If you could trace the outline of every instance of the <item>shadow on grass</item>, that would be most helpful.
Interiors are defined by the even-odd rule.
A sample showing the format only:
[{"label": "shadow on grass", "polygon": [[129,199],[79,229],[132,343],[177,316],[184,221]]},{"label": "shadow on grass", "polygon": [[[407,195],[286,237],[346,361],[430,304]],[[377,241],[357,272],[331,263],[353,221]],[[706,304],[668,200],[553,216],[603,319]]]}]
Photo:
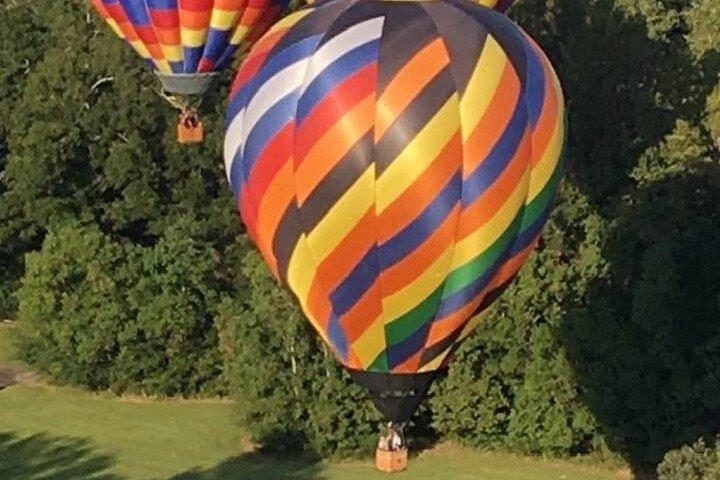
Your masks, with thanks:
[{"label": "shadow on grass", "polygon": [[167,480],[323,480],[321,473],[322,467],[315,459],[303,457],[290,458],[266,455],[254,452],[227,459],[211,469],[205,470],[194,469],[174,476]]},{"label": "shadow on grass", "polygon": [[95,452],[89,440],[71,437],[58,437],[45,434],[39,434],[22,438],[13,433],[7,432],[0,432],[0,479],[5,480],[122,480],[122,478],[107,472],[115,463],[112,457]]}]

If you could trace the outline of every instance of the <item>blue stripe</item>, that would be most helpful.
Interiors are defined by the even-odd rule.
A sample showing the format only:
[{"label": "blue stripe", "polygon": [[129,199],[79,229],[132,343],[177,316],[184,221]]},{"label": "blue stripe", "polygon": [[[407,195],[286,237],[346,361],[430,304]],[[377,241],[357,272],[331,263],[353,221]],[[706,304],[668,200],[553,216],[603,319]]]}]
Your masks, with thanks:
[{"label": "blue stripe", "polygon": [[177,8],[177,0],[145,0],[148,6],[154,9],[168,10],[172,10]]},{"label": "blue stripe", "polygon": [[171,69],[173,73],[182,73],[184,68],[184,64],[181,60],[177,62],[169,62],[170,64]]},{"label": "blue stripe", "polygon": [[225,50],[216,63],[216,70],[220,71],[225,69],[229,67],[231,63],[234,59],[239,47],[237,45],[229,44]]},{"label": "blue stripe", "polygon": [[204,51],[203,58],[207,59],[213,62],[214,70],[217,70],[217,61],[226,49],[229,43],[231,34],[230,30],[220,30],[213,28],[211,28],[208,34]]},{"label": "blue stripe", "polygon": [[138,26],[148,26],[151,24],[144,0],[119,0],[132,24]]},{"label": "blue stripe", "polygon": [[444,221],[460,199],[462,184],[461,176],[458,171],[448,182],[440,193],[425,209],[418,217],[401,231],[381,246],[380,262],[383,271],[391,267],[406,257],[423,243],[438,227]]},{"label": "blue stripe", "polygon": [[331,294],[331,299],[334,313],[340,316],[345,315],[361,298],[377,279],[379,275],[376,258],[378,254],[377,246],[373,245],[360,262],[356,265],[352,271]]},{"label": "blue stripe", "polygon": [[297,117],[298,124],[302,122],[322,99],[348,77],[377,59],[380,45],[379,40],[373,40],[355,48],[336,60],[325,68],[310,84],[305,91],[299,101]]},{"label": "blue stripe", "polygon": [[542,231],[553,209],[553,202],[550,202],[547,207],[539,217],[525,230],[519,233],[512,245],[509,256],[513,256],[518,254],[530,245]]},{"label": "blue stripe", "polygon": [[348,341],[346,333],[340,321],[341,317],[333,312],[329,320],[327,331],[330,342],[333,347],[342,360],[346,362],[348,355]]},{"label": "blue stripe", "polygon": [[184,73],[196,73],[198,65],[203,53],[204,47],[200,47],[183,47],[184,55],[184,65],[183,67]]},{"label": "blue stripe", "polygon": [[[462,289],[447,297],[443,298],[435,316],[435,321],[438,321],[458,311],[475,298],[484,289],[488,286],[500,267],[510,258],[512,248],[516,241],[516,237],[509,239],[502,253],[494,263],[479,277]],[[520,229],[520,221],[525,209],[521,209],[516,216],[509,228]],[[520,234],[516,231],[516,235]]]},{"label": "blue stripe", "polygon": [[524,84],[524,98],[528,114],[528,122],[535,127],[541,114],[545,99],[545,92],[547,79],[540,58],[529,42],[525,41],[526,63],[526,81]]},{"label": "blue stripe", "polygon": [[316,35],[297,42],[280,52],[275,53],[268,57],[268,61],[252,79],[238,91],[233,99],[231,99],[228,112],[229,117],[232,118],[251,101],[263,85],[279,72],[291,65],[311,55],[322,38],[322,35]]},{"label": "blue stripe", "polygon": [[507,166],[517,151],[527,128],[526,117],[526,111],[522,101],[519,101],[507,127],[501,137],[488,156],[479,166],[464,182],[463,186],[462,203],[463,207],[469,206],[492,185]]},{"label": "blue stripe", "polygon": [[[249,173],[263,150],[276,134],[282,130],[293,118],[297,104],[298,90],[295,90],[281,99],[263,115],[255,126],[250,132],[245,134],[245,139],[243,159],[245,166],[245,171]],[[246,175],[243,180],[248,180]]]},{"label": "blue stripe", "polygon": [[397,345],[391,346],[387,349],[387,357],[390,369],[393,369],[406,361],[421,350],[425,345],[432,322],[426,322],[417,331]]}]

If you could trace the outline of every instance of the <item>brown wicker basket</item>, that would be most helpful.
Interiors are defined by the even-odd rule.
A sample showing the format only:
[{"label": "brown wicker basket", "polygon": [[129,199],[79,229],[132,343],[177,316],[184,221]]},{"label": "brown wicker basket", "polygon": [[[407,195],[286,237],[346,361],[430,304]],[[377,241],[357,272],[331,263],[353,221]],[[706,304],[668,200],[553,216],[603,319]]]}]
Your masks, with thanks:
[{"label": "brown wicker basket", "polygon": [[408,451],[405,447],[394,451],[384,450],[380,449],[376,450],[376,466],[378,470],[388,473],[394,473],[403,471],[407,468],[408,462]]}]

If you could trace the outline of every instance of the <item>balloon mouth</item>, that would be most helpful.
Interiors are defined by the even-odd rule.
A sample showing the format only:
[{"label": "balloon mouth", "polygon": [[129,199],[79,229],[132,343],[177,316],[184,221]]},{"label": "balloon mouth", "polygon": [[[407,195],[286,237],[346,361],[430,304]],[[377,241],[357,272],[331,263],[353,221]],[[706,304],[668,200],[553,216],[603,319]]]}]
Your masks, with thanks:
[{"label": "balloon mouth", "polygon": [[400,424],[409,422],[428,392],[434,381],[442,375],[444,371],[436,371],[424,373],[402,374],[371,372],[347,369],[353,380],[361,386],[367,389],[370,397],[377,408],[387,421]]},{"label": "balloon mouth", "polygon": [[216,72],[198,73],[175,73],[169,74],[167,73],[155,72],[162,84],[163,90],[171,94],[188,95],[203,95],[209,90],[215,80],[220,74]]}]

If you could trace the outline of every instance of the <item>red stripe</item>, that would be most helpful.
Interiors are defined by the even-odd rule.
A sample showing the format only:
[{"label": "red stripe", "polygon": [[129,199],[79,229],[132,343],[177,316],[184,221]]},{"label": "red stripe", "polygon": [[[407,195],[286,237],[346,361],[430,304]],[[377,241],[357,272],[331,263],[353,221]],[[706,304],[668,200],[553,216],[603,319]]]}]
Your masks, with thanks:
[{"label": "red stripe", "polygon": [[294,123],[291,122],[286,125],[266,146],[260,154],[256,162],[251,171],[247,181],[243,187],[243,193],[249,190],[252,191],[252,196],[255,201],[251,202],[247,208],[247,212],[246,221],[255,223],[257,219],[260,203],[268,187],[284,164],[292,156],[292,144],[294,129]]},{"label": "red stripe", "polygon": [[366,98],[368,94],[374,91],[377,74],[377,62],[373,62],[350,76],[334,89],[322,100],[317,105],[298,127],[298,137],[296,143],[296,164],[300,164],[309,151],[326,132],[331,127],[353,107]]}]

